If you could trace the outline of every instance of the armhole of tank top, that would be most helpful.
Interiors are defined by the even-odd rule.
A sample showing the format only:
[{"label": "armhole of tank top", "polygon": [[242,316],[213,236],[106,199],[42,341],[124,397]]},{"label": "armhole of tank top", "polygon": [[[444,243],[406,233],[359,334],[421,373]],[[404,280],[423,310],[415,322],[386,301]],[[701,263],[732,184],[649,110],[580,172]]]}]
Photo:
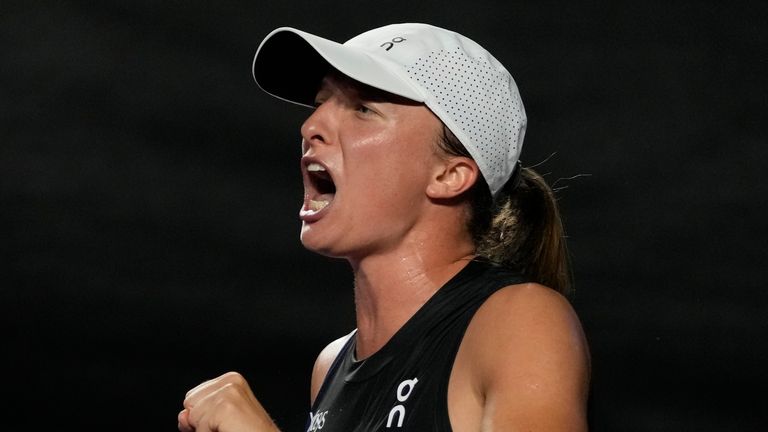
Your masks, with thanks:
[{"label": "armhole of tank top", "polygon": [[487,296],[478,306],[475,310],[461,333],[461,336],[452,351],[452,361],[444,380],[445,385],[444,392],[444,417],[438,421],[444,421],[446,425],[439,425],[442,427],[447,427],[446,431],[450,432],[454,430],[450,420],[449,403],[449,391],[451,378],[456,361],[462,344],[466,336],[467,331],[479,310],[490,298],[494,294],[508,286],[528,282],[524,277],[512,277],[506,279]]},{"label": "armhole of tank top", "polygon": [[339,352],[327,372],[324,378],[320,388],[311,407],[311,411],[314,412],[316,407],[322,399],[330,382],[336,374],[353,340],[353,337],[356,333],[357,329],[355,329],[346,336],[347,338]]},{"label": "armhole of tank top", "polygon": [[460,349],[470,324],[477,310],[476,309],[466,326],[461,333],[455,346],[452,348],[450,365],[445,373],[445,377],[440,381],[444,383],[444,387],[441,391],[442,406],[441,408],[442,414],[436,421],[445,423],[443,424],[435,425],[449,432],[453,432],[453,426],[450,417],[449,392],[451,379],[458,355]]}]

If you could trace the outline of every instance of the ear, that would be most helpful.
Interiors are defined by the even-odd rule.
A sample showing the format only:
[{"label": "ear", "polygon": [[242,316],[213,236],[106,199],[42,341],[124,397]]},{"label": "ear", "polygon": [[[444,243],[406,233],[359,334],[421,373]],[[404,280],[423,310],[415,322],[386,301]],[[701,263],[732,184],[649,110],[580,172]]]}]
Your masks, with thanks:
[{"label": "ear", "polygon": [[479,169],[476,163],[470,158],[457,156],[448,158],[437,164],[426,190],[427,196],[434,199],[449,199],[458,196],[473,186],[475,183],[479,174]]}]

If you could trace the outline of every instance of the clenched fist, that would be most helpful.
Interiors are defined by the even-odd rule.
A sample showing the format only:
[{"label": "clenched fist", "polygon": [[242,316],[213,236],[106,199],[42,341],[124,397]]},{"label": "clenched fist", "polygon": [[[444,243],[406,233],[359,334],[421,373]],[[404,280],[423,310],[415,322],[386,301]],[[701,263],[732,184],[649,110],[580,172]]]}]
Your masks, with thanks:
[{"label": "clenched fist", "polygon": [[252,392],[246,380],[239,373],[229,372],[199,385],[188,392],[183,403],[184,409],[178,414],[178,427],[181,432],[279,432],[277,427]]}]

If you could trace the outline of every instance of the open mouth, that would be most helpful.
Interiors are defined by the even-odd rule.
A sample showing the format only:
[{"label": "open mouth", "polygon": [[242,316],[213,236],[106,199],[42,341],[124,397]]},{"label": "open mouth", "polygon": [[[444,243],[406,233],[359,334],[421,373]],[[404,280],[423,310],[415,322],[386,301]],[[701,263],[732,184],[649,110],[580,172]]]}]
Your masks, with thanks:
[{"label": "open mouth", "polygon": [[336,191],[335,184],[331,176],[323,165],[315,162],[309,162],[306,167],[308,182],[305,193],[307,197],[306,206],[307,210],[315,213],[320,211],[326,207],[333,201]]}]

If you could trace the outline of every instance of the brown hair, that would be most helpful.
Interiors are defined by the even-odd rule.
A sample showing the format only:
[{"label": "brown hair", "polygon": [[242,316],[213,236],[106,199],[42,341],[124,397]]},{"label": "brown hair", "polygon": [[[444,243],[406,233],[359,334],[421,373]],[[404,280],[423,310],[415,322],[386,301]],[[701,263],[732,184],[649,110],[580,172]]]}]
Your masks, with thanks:
[{"label": "brown hair", "polygon": [[[569,294],[572,286],[572,276],[570,272],[570,261],[566,245],[564,228],[554,193],[542,176],[532,169],[518,165],[519,177],[515,176],[505,185],[494,201],[487,184],[481,176],[467,193],[471,215],[468,219],[468,228],[475,242],[477,255],[496,263],[519,270],[532,281],[550,287],[563,294]],[[449,129],[443,125],[443,132],[438,141],[438,148],[448,155],[471,157],[467,150]]]}]

